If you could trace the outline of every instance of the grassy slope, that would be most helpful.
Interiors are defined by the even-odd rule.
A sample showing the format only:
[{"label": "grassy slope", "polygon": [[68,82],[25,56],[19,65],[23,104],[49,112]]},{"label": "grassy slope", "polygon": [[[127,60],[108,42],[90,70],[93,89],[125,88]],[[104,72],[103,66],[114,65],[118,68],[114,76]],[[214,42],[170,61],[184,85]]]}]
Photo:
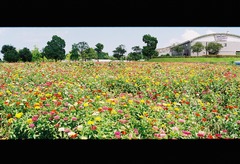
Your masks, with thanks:
[{"label": "grassy slope", "polygon": [[153,62],[226,62],[228,63],[234,61],[240,61],[240,58],[155,58],[148,61]]}]

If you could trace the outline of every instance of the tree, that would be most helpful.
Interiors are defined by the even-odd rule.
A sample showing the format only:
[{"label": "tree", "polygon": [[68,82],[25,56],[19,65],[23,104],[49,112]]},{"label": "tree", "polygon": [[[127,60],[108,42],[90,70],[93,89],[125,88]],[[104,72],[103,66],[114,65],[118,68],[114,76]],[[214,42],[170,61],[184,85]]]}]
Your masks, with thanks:
[{"label": "tree", "polygon": [[198,57],[199,52],[200,52],[204,49],[204,45],[200,42],[196,42],[195,44],[191,46],[192,52],[195,53],[196,51],[197,55]]},{"label": "tree", "polygon": [[142,49],[138,46],[134,46],[133,48],[132,46],[132,50],[135,52],[130,52],[128,55],[128,59],[131,60],[135,60],[136,61],[141,59],[142,57]]},{"label": "tree", "polygon": [[113,56],[117,58],[119,61],[121,57],[123,57],[124,53],[126,53],[125,46],[122,44],[118,46],[113,52],[114,53]]},{"label": "tree", "polygon": [[143,36],[143,42],[147,44],[146,46],[143,46],[142,52],[143,56],[147,59],[151,59],[153,56],[157,56],[158,54],[157,50],[156,52],[156,47],[158,42],[157,38],[154,37],[149,34],[147,34]]},{"label": "tree", "polygon": [[1,52],[3,55],[3,60],[9,62],[16,62],[20,60],[20,57],[15,47],[11,45],[3,45],[1,51]]},{"label": "tree", "polygon": [[23,49],[19,50],[19,55],[22,61],[25,62],[31,62],[32,60],[32,54],[30,50],[28,48],[24,47]]},{"label": "tree", "polygon": [[104,45],[100,43],[97,43],[95,46],[97,47],[94,49],[97,53],[97,56],[99,60],[102,53],[102,51],[104,47]]},{"label": "tree", "polygon": [[184,50],[183,46],[179,45],[177,45],[175,46],[171,49],[177,53],[177,55],[183,55],[183,50]]},{"label": "tree", "polygon": [[93,48],[89,48],[85,50],[86,55],[87,53],[87,58],[91,60],[92,59],[96,59],[97,58],[97,54],[95,50]]},{"label": "tree", "polygon": [[62,60],[66,58],[65,53],[65,41],[63,39],[56,35],[53,35],[52,38],[52,40],[47,42],[47,45],[48,46],[44,47],[43,51],[43,55],[48,59],[54,59],[55,61]]},{"label": "tree", "polygon": [[72,46],[72,50],[70,52],[71,56],[70,54],[70,60],[79,60],[79,51],[78,44],[74,43]]},{"label": "tree", "polygon": [[40,49],[36,47],[38,46],[34,46],[34,48],[31,52],[32,56],[32,61],[35,61],[33,62],[38,61],[43,61],[44,60],[44,56],[43,55],[39,50]]},{"label": "tree", "polygon": [[80,57],[81,55],[82,60],[86,61],[87,55],[85,51],[84,53],[85,50],[89,48],[89,47],[88,43],[83,41],[84,42],[80,42],[76,45],[78,45],[78,48],[80,52]]},{"label": "tree", "polygon": [[209,44],[205,47],[209,54],[215,55],[219,53],[220,49],[223,48],[222,44],[215,42],[209,42],[211,43],[207,43]]}]

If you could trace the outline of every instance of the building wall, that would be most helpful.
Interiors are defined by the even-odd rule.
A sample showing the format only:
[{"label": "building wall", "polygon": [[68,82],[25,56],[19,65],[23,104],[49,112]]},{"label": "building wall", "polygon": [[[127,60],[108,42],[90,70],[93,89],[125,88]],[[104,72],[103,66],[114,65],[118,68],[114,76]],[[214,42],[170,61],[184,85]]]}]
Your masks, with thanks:
[{"label": "building wall", "polygon": [[[223,45],[223,48],[220,50],[219,55],[236,55],[236,51],[240,51],[240,42],[218,42]],[[199,52],[199,56],[206,55],[207,53],[205,49],[201,52]],[[204,41],[206,42],[201,41],[203,42],[201,42],[205,47],[209,42]],[[191,56],[197,56],[197,53],[195,53],[191,52]],[[198,41],[194,41],[190,44],[193,45],[197,42],[200,42]]]}]

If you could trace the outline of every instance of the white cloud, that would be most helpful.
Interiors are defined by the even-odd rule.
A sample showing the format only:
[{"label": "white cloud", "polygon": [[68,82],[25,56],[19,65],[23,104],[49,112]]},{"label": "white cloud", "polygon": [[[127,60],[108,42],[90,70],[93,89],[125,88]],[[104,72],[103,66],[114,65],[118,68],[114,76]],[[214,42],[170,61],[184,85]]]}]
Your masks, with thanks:
[{"label": "white cloud", "polygon": [[206,34],[210,34],[217,33],[211,30],[207,30],[206,33]]},{"label": "white cloud", "polygon": [[187,29],[186,29],[183,34],[182,34],[180,38],[172,38],[169,40],[169,44],[172,45],[172,44],[176,44],[187,41],[188,40],[194,39],[195,38],[201,35],[197,32],[193,30]]},{"label": "white cloud", "polygon": [[193,39],[199,36],[200,36],[200,34],[193,30],[190,30],[189,29],[185,30],[185,31],[182,35],[182,40],[185,41]]}]

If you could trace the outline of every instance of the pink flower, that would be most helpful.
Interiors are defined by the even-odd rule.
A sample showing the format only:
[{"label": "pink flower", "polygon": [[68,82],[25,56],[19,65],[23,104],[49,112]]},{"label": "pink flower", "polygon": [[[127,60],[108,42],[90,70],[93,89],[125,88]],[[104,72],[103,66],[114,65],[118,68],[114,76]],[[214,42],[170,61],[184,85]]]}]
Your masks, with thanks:
[{"label": "pink flower", "polygon": [[60,118],[61,117],[57,115],[55,116],[54,117],[55,120],[59,120]]},{"label": "pink flower", "polygon": [[183,136],[188,136],[192,134],[190,133],[192,132],[188,131],[183,130],[183,132],[182,130]]},{"label": "pink flower", "polygon": [[165,137],[166,135],[167,134],[155,133],[154,136],[158,138],[162,138],[161,139]]},{"label": "pink flower", "polygon": [[68,117],[64,117],[63,120],[66,121],[68,120]]},{"label": "pink flower", "polygon": [[238,119],[237,124],[240,124],[240,120],[239,121]]},{"label": "pink flower", "polygon": [[29,125],[30,128],[34,128],[35,126],[33,123]]},{"label": "pink flower", "polygon": [[225,129],[221,131],[224,133],[227,133],[227,130]]},{"label": "pink flower", "polygon": [[123,124],[127,123],[128,121],[129,120],[121,119],[118,121]]},{"label": "pink flower", "polygon": [[172,130],[175,131],[179,131],[179,128],[177,127],[172,127]]},{"label": "pink flower", "polygon": [[204,137],[205,136],[205,132],[203,131],[199,131],[197,134],[198,137]]},{"label": "pink flower", "polygon": [[123,113],[123,111],[122,110],[118,110],[118,113]]},{"label": "pink flower", "polygon": [[135,128],[134,127],[134,132],[137,136],[139,134],[138,130]]},{"label": "pink flower", "polygon": [[45,104],[46,107],[49,107],[51,105],[49,104]]},{"label": "pink flower", "polygon": [[184,119],[179,119],[178,121],[182,123],[186,122],[185,121]]},{"label": "pink flower", "polygon": [[108,107],[107,106],[103,106],[102,109],[104,110],[108,110]]},{"label": "pink flower", "polygon": [[215,135],[217,138],[221,138],[223,136],[220,134],[215,134]]},{"label": "pink flower", "polygon": [[153,128],[153,130],[157,131],[159,128],[156,126],[151,127]]},{"label": "pink flower", "polygon": [[175,122],[174,121],[170,121],[170,122],[167,123],[169,124],[175,124]]},{"label": "pink flower", "polygon": [[34,115],[32,118],[32,121],[35,122],[38,120],[38,115]]},{"label": "pink flower", "polygon": [[66,133],[70,132],[70,130],[71,129],[67,128],[65,129],[64,130],[65,134]]},{"label": "pink flower", "polygon": [[72,121],[76,121],[78,119],[76,117],[72,117]]},{"label": "pink flower", "polygon": [[115,137],[118,139],[122,138],[121,137],[121,132],[117,131],[115,133]]}]

